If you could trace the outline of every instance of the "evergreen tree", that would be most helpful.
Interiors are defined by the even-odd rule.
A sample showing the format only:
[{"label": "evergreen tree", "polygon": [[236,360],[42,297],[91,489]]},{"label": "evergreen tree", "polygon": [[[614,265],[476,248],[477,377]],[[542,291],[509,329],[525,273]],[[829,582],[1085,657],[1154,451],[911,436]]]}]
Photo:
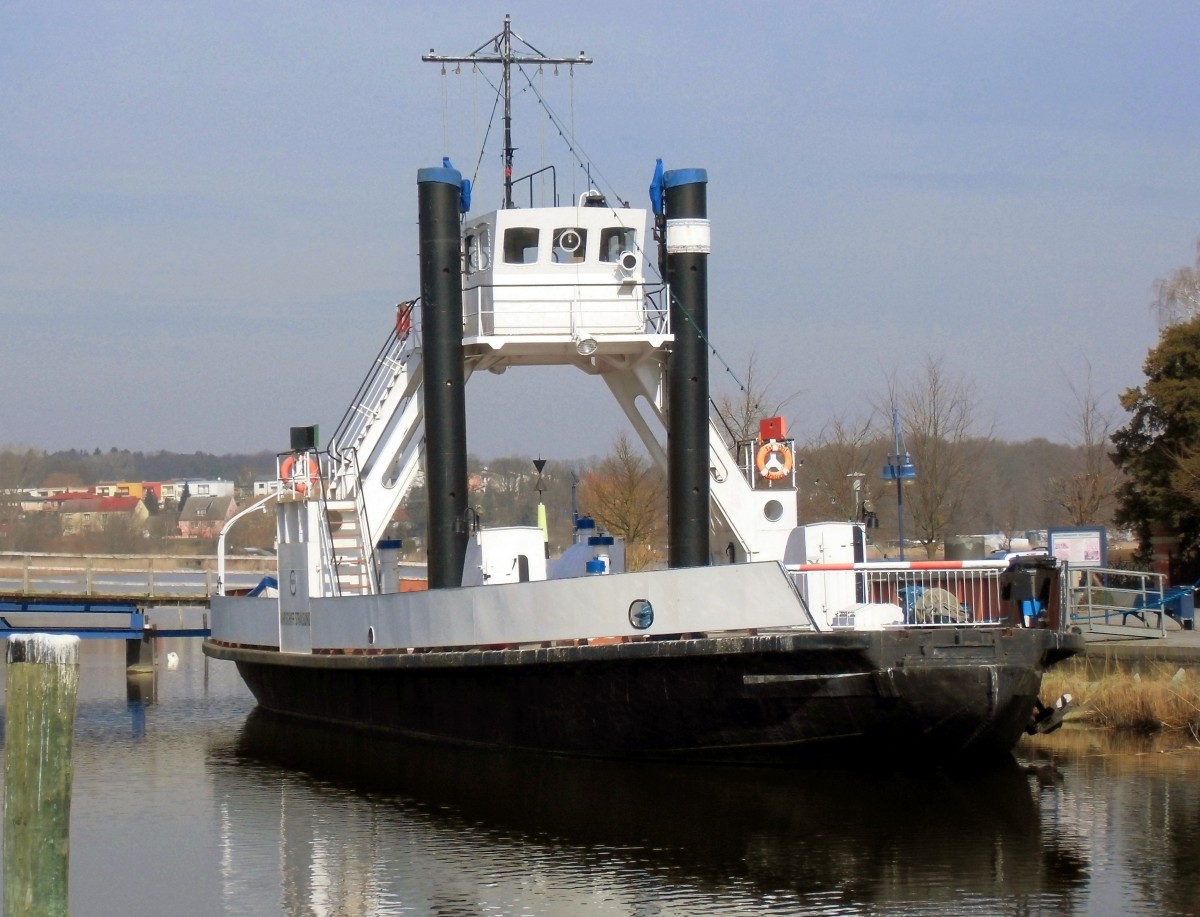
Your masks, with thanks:
[{"label": "evergreen tree", "polygon": [[[1187,483],[1200,455],[1200,316],[1167,327],[1144,363],[1145,384],[1122,393],[1121,404],[1132,415],[1127,425],[1113,433],[1113,461],[1128,477],[1118,490],[1117,522],[1133,526],[1139,533],[1143,556],[1149,553],[1151,528],[1157,524],[1180,536],[1180,558],[1188,570],[1193,571],[1200,563],[1200,491]],[[1180,569],[1176,575],[1189,575]]]}]

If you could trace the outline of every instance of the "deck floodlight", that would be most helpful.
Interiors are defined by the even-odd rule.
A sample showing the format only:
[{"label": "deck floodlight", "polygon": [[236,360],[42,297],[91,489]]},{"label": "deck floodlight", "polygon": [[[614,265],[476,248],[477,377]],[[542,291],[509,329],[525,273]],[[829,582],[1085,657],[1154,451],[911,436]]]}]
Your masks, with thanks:
[{"label": "deck floodlight", "polygon": [[581,335],[577,335],[575,339],[575,346],[577,351],[580,356],[588,357],[594,354],[598,348],[598,344],[594,337],[586,334]]}]

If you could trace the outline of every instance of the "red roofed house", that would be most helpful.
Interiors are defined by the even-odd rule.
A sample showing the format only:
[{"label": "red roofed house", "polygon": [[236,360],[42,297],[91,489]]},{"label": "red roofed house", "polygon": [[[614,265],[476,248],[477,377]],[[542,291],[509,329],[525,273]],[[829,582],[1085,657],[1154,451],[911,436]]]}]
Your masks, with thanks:
[{"label": "red roofed house", "polygon": [[141,500],[134,496],[114,497],[100,497],[92,493],[69,492],[56,495],[46,501],[46,511],[58,512],[61,534],[66,535],[103,531],[114,520],[118,519],[138,525],[144,524],[149,515],[148,510]]}]

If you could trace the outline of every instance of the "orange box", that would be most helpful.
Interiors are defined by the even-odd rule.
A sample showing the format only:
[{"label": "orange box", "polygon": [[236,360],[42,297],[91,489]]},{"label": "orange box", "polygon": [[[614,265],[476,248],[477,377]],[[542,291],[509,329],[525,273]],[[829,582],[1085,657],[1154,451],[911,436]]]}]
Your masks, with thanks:
[{"label": "orange box", "polygon": [[784,418],[779,416],[760,420],[760,440],[764,441],[771,440],[781,440],[786,438],[786,424]]}]

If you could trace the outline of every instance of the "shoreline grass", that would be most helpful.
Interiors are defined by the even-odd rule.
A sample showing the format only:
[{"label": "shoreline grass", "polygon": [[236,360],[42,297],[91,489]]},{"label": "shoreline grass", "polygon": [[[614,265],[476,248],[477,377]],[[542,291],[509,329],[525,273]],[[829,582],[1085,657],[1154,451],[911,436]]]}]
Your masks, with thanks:
[{"label": "shoreline grass", "polygon": [[1184,731],[1200,742],[1200,670],[1162,662],[1143,663],[1127,668],[1106,665],[1099,670],[1085,659],[1056,666],[1043,677],[1042,698],[1056,698],[1065,693],[1071,694],[1075,705],[1067,720],[1106,728],[1145,731],[1172,730]]}]

